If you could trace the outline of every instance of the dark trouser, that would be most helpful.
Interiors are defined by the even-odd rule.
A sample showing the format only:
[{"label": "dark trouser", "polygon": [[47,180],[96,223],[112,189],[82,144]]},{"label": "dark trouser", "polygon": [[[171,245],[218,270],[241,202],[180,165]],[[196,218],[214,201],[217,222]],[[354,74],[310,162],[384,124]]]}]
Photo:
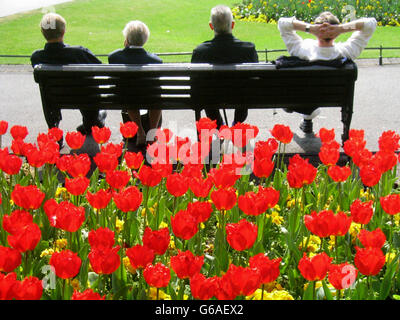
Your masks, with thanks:
[{"label": "dark trouser", "polygon": [[[91,130],[92,126],[96,126],[103,127],[104,125],[103,121],[100,120],[99,114],[99,110],[80,110],[82,117],[83,127],[89,131]],[[44,113],[45,119],[49,128],[56,127],[58,127],[60,122],[62,118],[61,110],[53,109],[45,109],[44,107]]]},{"label": "dark trouser", "polygon": [[[216,120],[217,124],[217,128],[221,128],[219,127],[224,124],[224,122],[221,116],[219,109],[210,108],[206,108],[205,110],[206,116],[212,120]],[[234,117],[234,121],[235,123],[239,122],[243,123],[246,119],[248,114],[248,109],[242,108],[236,108],[235,111]],[[225,124],[229,126],[231,124]]]}]

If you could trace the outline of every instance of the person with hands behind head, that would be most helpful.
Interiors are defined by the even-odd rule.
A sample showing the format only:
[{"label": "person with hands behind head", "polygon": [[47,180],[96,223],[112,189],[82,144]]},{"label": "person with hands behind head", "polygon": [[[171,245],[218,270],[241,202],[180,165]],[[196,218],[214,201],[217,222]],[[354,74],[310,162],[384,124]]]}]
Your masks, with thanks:
[{"label": "person with hands behind head", "polygon": [[[375,18],[362,18],[345,23],[340,23],[339,19],[330,12],[326,11],[320,14],[315,20],[313,24],[298,20],[294,17],[286,18],[280,18],[278,21],[278,28],[282,38],[290,55],[309,61],[325,60],[326,61],[341,58],[346,58],[352,60],[356,59],[361,53],[368,43],[376,28],[377,23]],[[307,133],[312,133],[312,119],[319,114],[319,108],[305,110],[305,109],[298,108],[292,110],[303,114],[304,120],[300,126],[303,131]],[[344,42],[334,42],[339,35],[352,31],[352,35]],[[315,35],[316,39],[304,39],[297,34],[297,30]]]}]

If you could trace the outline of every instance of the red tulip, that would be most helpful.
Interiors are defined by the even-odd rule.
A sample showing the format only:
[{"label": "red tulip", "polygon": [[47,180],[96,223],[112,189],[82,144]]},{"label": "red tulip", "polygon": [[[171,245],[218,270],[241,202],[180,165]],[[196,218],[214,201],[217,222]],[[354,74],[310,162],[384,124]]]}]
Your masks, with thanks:
[{"label": "red tulip", "polygon": [[85,220],[85,209],[82,207],[78,207],[71,203],[67,201],[63,201],[57,205],[53,198],[45,202],[44,210],[49,220],[50,224],[54,227],[70,232],[76,232],[82,225]]},{"label": "red tulip", "polygon": [[353,155],[352,160],[354,164],[360,168],[364,166],[369,164],[372,160],[373,156],[372,152],[365,148]]},{"label": "red tulip", "polygon": [[291,142],[293,137],[293,133],[290,128],[290,127],[283,125],[279,124],[275,124],[277,125],[274,125],[273,129],[271,130],[270,131],[273,137],[282,143],[287,144]]},{"label": "red tulip", "polygon": [[42,281],[35,277],[31,276],[30,276],[21,281],[17,281],[17,285],[14,289],[15,295],[16,300],[40,300],[42,296],[43,290],[43,286]]},{"label": "red tulip", "polygon": [[12,248],[0,246],[0,272],[4,272],[7,273],[11,272],[21,264],[21,253],[17,250]]},{"label": "red tulip", "polygon": [[48,134],[50,138],[54,139],[54,141],[60,141],[63,136],[63,130],[57,127],[53,127],[48,129]]},{"label": "red tulip", "polygon": [[4,135],[7,131],[8,127],[8,122],[4,120],[1,120],[0,123],[0,135]]},{"label": "red tulip", "polygon": [[248,124],[237,122],[233,127],[229,128],[226,126],[221,126],[219,133],[219,137],[224,139],[231,140],[234,145],[239,148],[245,147],[249,142],[251,140],[257,137],[259,131],[258,127]]},{"label": "red tulip", "polygon": [[380,198],[380,203],[382,207],[383,210],[390,215],[394,215],[400,212],[400,194],[391,194]]},{"label": "red tulip", "polygon": [[356,252],[354,260],[355,265],[360,272],[364,275],[369,276],[373,275],[377,275],[383,267],[385,263],[385,256],[381,249],[374,247],[362,248],[356,247]]},{"label": "red tulip", "polygon": [[400,135],[391,130],[389,130],[382,133],[378,140],[379,148],[380,151],[393,152],[395,152],[400,146],[399,142],[400,138]]},{"label": "red tulip", "polygon": [[98,209],[102,209],[106,208],[110,201],[112,197],[112,193],[103,189],[101,189],[95,193],[87,192],[86,197],[89,203],[93,208]]},{"label": "red tulip", "polygon": [[212,298],[216,293],[218,289],[218,280],[216,277],[206,278],[203,274],[199,273],[198,273],[191,277],[190,280],[190,284],[191,292],[192,296],[196,299],[204,300],[208,300]]},{"label": "red tulip", "polygon": [[364,247],[369,248],[367,247],[378,248],[382,248],[386,240],[386,236],[385,235],[380,228],[377,228],[376,230],[370,231],[363,229],[359,232],[358,238],[363,245]]},{"label": "red tulip", "polygon": [[21,210],[15,210],[9,215],[4,215],[3,218],[3,229],[9,233],[14,234],[28,225],[32,223],[33,223],[33,216],[28,212]]},{"label": "red tulip", "polygon": [[186,210],[179,210],[175,215],[171,217],[171,225],[173,233],[178,237],[182,239],[187,240],[191,239],[198,231],[198,225],[197,218],[193,216]]},{"label": "red tulip", "polygon": [[116,144],[110,142],[105,145],[102,145],[100,151],[103,153],[113,154],[118,158],[122,155],[123,147],[123,142]]},{"label": "red tulip", "polygon": [[27,210],[34,210],[38,209],[41,205],[46,194],[34,185],[23,186],[16,184],[11,194],[11,197],[15,204]]},{"label": "red tulip", "polygon": [[352,218],[355,223],[364,224],[368,224],[372,217],[373,213],[373,201],[371,200],[366,202],[362,202],[360,199],[356,199],[350,206],[350,210]]},{"label": "red tulip", "polygon": [[235,174],[237,173],[230,167],[225,166],[218,168],[219,169],[214,168],[209,171],[208,176],[212,179],[214,184],[218,189],[225,188],[233,187],[238,179],[240,178],[240,175]]},{"label": "red tulip", "polygon": [[130,173],[126,171],[120,170],[115,170],[113,171],[108,171],[106,174],[106,181],[112,188],[117,189],[121,189],[125,187],[128,183],[131,177]]},{"label": "red tulip", "polygon": [[204,263],[204,256],[195,256],[192,252],[188,250],[184,252],[178,250],[178,254],[172,257],[171,257],[170,261],[171,267],[180,279],[190,278],[196,274],[199,273]]},{"label": "red tulip", "polygon": [[155,265],[150,264],[144,269],[143,274],[145,280],[148,284],[149,286],[158,288],[165,287],[167,286],[169,282],[171,277],[170,273],[170,269],[161,263],[159,262]]},{"label": "red tulip", "polygon": [[8,236],[7,240],[11,247],[21,252],[31,251],[35,249],[41,238],[41,231],[38,225],[34,223],[31,223],[18,230],[13,234]]},{"label": "red tulip", "polygon": [[204,118],[200,118],[199,121],[196,121],[196,126],[198,133],[200,133],[204,130],[212,134],[216,131],[217,127],[217,125],[216,120],[211,120],[211,119],[207,117],[202,117]]},{"label": "red tulip", "polygon": [[210,217],[210,216],[213,211],[212,206],[210,202],[206,202],[196,201],[198,202],[188,203],[187,210],[189,214],[196,218],[197,223],[201,223],[207,221]]},{"label": "red tulip", "polygon": [[[353,157],[360,153],[361,151],[365,149],[366,143],[363,136],[363,131],[362,134],[354,134],[354,136],[350,136],[349,140],[345,141],[343,145],[343,149],[346,154],[351,157]],[[355,131],[350,130],[350,134],[355,132]]]},{"label": "red tulip", "polygon": [[189,181],[189,187],[190,189],[196,197],[201,198],[205,198],[209,196],[210,191],[213,186],[213,182],[211,177],[209,177],[205,179],[199,178],[191,178]]},{"label": "red tulip", "polygon": [[261,276],[261,283],[266,284],[276,280],[278,277],[280,272],[279,268],[282,258],[273,259],[269,259],[265,254],[261,253],[254,256],[249,259],[249,263],[250,267],[258,270]]},{"label": "red tulip", "polygon": [[157,185],[161,182],[162,176],[162,174],[157,170],[153,169],[153,168],[146,165],[143,165],[140,170],[139,173],[139,178],[142,184],[146,186],[153,187]]},{"label": "red tulip", "polygon": [[113,248],[92,248],[88,256],[91,266],[94,272],[98,274],[110,274],[114,272],[118,269],[120,265],[121,259],[118,253],[120,246],[117,246]]},{"label": "red tulip", "polygon": [[270,158],[263,158],[261,159],[255,158],[253,163],[252,166],[252,170],[255,176],[259,178],[268,178],[271,174],[273,171],[275,164]]},{"label": "red tulip", "polygon": [[324,210],[318,213],[314,211],[309,215],[304,215],[304,221],[306,228],[316,235],[322,238],[332,236],[341,236],[345,235],[348,231],[352,222],[352,218],[347,216],[345,213],[341,212],[335,214],[330,210]]},{"label": "red tulip", "polygon": [[100,128],[97,126],[93,126],[92,129],[92,134],[93,138],[98,144],[102,144],[107,143],[111,136],[111,130],[107,127]]},{"label": "red tulip", "polygon": [[137,169],[142,165],[144,158],[142,153],[141,152],[137,152],[137,153],[127,151],[125,154],[124,158],[127,165],[130,169]]},{"label": "red tulip", "polygon": [[169,193],[174,196],[177,197],[183,196],[186,193],[189,188],[189,179],[185,176],[179,173],[173,173],[168,176],[166,182],[166,187]]},{"label": "red tulip", "polygon": [[118,156],[113,153],[109,153],[102,151],[94,155],[93,159],[96,165],[100,172],[104,172],[105,173],[113,171],[117,168],[118,164]]},{"label": "red tulip", "polygon": [[167,178],[173,171],[173,167],[171,163],[152,163],[151,166],[151,168],[163,178]]},{"label": "red tulip", "polygon": [[18,125],[11,126],[10,133],[14,140],[15,140],[19,139],[24,140],[28,134],[28,132],[27,127]]},{"label": "red tulip", "polygon": [[4,164],[1,168],[6,174],[11,175],[15,175],[19,173],[22,165],[22,160],[18,156],[10,154],[6,158],[6,160]]},{"label": "red tulip", "polygon": [[328,174],[331,178],[333,180],[336,182],[342,182],[346,181],[351,174],[351,169],[347,166],[342,167],[334,165],[333,165],[329,167],[327,171]]},{"label": "red tulip", "polygon": [[118,193],[114,193],[113,196],[114,201],[116,205],[120,210],[124,212],[135,211],[137,210],[142,202],[143,197],[142,194],[136,186],[131,186],[124,189]]},{"label": "red tulip", "polygon": [[328,279],[331,284],[338,290],[348,289],[355,281],[357,277],[358,272],[356,268],[352,265],[347,263],[337,264],[331,264],[329,268]]},{"label": "red tulip", "polygon": [[143,236],[143,245],[149,248],[154,251],[155,254],[159,255],[163,255],[166,251],[169,245],[170,241],[170,235],[169,230],[167,227],[159,230],[151,230],[151,228],[147,227],[146,226]]},{"label": "red tulip", "polygon": [[372,156],[370,161],[373,162],[378,169],[381,173],[384,173],[391,170],[397,165],[398,159],[395,153],[393,152],[379,151]]},{"label": "red tulip", "polygon": [[78,177],[76,178],[70,179],[66,178],[65,181],[65,187],[69,193],[76,196],[80,195],[84,193],[88,187],[90,183],[89,179],[85,177]]},{"label": "red tulip", "polygon": [[78,155],[74,154],[73,157],[69,158],[68,161],[68,165],[67,172],[73,177],[75,177],[86,176],[89,171],[91,166],[91,162],[89,156],[86,154],[82,154]]},{"label": "red tulip", "polygon": [[114,232],[108,228],[105,228],[101,227],[96,230],[90,230],[88,236],[88,241],[91,247],[94,248],[102,250],[108,249],[112,248],[115,242],[114,238],[115,238]]},{"label": "red tulip", "polygon": [[157,140],[158,143],[164,143],[164,144],[168,143],[173,135],[173,132],[167,128],[161,129],[162,128],[158,128],[156,131],[156,135],[155,136]]},{"label": "red tulip", "polygon": [[297,154],[289,159],[289,163],[287,175],[287,179],[290,187],[293,188],[301,188],[305,185],[311,184],[314,180],[316,176],[317,172],[317,168],[310,164],[308,159],[303,159]]},{"label": "red tulip", "polygon": [[31,148],[30,150],[25,153],[27,158],[27,160],[30,166],[37,168],[39,168],[43,166],[46,162],[45,156],[43,152],[42,151],[35,148]]},{"label": "red tulip", "polygon": [[265,202],[264,197],[263,197],[256,193],[252,191],[248,191],[244,195],[240,195],[238,199],[238,205],[241,210],[247,215],[251,215],[256,216],[261,214],[265,212],[268,208],[268,203]]},{"label": "red tulip", "polygon": [[266,141],[258,141],[255,143],[254,154],[254,158],[259,159],[267,158],[268,159],[272,159],[272,157],[277,151],[279,147],[277,140],[273,138],[270,138]]},{"label": "red tulip", "polygon": [[236,223],[230,223],[226,225],[226,232],[227,236],[226,237],[227,241],[232,248],[238,251],[242,251],[251,248],[255,242],[257,235],[258,229],[256,225],[243,219]]},{"label": "red tulip", "polygon": [[91,289],[86,289],[85,291],[81,292],[74,290],[71,300],[105,300],[105,294],[102,298],[99,293],[95,292]]},{"label": "red tulip", "polygon": [[335,133],[334,129],[331,129],[329,130],[325,128],[321,128],[316,136],[319,137],[322,143],[326,143],[331,141],[335,139]]},{"label": "red tulip", "polygon": [[16,273],[12,272],[5,275],[2,273],[0,273],[0,300],[13,300],[16,296],[15,292],[15,288],[18,284],[18,282],[16,278]]},{"label": "red tulip", "polygon": [[236,191],[234,188],[229,188],[225,189],[221,189],[215,190],[211,192],[211,199],[218,210],[228,210],[232,209],[235,205],[237,200]]},{"label": "red tulip", "polygon": [[323,280],[328,272],[332,259],[324,252],[311,257],[313,258],[308,258],[304,252],[303,257],[299,260],[298,268],[305,279],[309,281]]},{"label": "red tulip", "polygon": [[136,134],[138,130],[138,126],[135,122],[131,121],[129,121],[125,123],[120,123],[120,131],[124,138],[128,139],[129,138],[133,138]]},{"label": "red tulip", "polygon": [[155,255],[154,256],[154,251],[149,248],[146,246],[140,245],[138,244],[133,247],[126,250],[126,255],[129,259],[131,266],[136,269],[140,268],[144,268],[149,264],[151,264],[154,259]]},{"label": "red tulip", "polygon": [[254,268],[237,266],[231,264],[223,278],[228,278],[231,284],[233,293],[237,296],[239,295],[243,296],[247,296],[252,294],[258,289],[261,284],[261,276],[258,270]]},{"label": "red tulip", "polygon": [[56,161],[56,165],[59,170],[63,172],[66,172],[68,169],[74,157],[72,155],[68,154],[62,156]]},{"label": "red tulip", "polygon": [[69,147],[74,150],[76,149],[80,149],[83,145],[85,141],[86,137],[86,136],[77,131],[73,132],[67,132],[65,139]]},{"label": "red tulip", "polygon": [[49,263],[53,266],[55,270],[55,274],[59,277],[63,279],[69,279],[75,277],[79,273],[81,265],[81,260],[77,253],[72,252],[72,251],[67,249],[60,252],[53,253],[50,259]]},{"label": "red tulip", "polygon": [[379,183],[382,173],[377,166],[376,166],[371,163],[361,167],[359,173],[361,180],[364,185],[368,187],[372,187]]}]

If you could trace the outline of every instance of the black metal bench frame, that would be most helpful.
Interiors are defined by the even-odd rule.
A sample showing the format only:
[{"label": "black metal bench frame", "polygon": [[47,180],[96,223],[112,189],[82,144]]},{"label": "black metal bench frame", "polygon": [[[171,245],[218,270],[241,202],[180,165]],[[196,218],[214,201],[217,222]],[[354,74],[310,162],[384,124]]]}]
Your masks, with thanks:
[{"label": "black metal bench frame", "polygon": [[[191,109],[195,111],[197,121],[200,117],[200,111],[205,108],[223,108],[228,109],[240,107],[251,109],[337,107],[341,107],[341,120],[343,124],[342,142],[348,139],[353,110],[354,90],[357,73],[356,63],[349,63],[340,68],[321,66],[313,66],[279,69],[270,63],[224,65],[192,64],[180,63],[178,64],[125,65],[37,65],[34,69],[34,79],[39,84],[44,114],[49,114],[48,110],[75,109],[101,109],[112,110],[135,109],[157,109],[170,110]],[[55,126],[53,119],[45,117],[49,127]]]}]

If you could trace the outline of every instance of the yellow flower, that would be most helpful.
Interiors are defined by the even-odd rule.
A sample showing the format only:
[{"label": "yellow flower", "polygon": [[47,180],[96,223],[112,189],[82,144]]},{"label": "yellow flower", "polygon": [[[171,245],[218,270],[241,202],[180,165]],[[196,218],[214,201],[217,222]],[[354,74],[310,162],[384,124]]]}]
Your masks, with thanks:
[{"label": "yellow flower", "polygon": [[282,216],[281,217],[277,211],[272,211],[271,214],[267,214],[265,215],[269,218],[271,218],[272,223],[276,224],[277,225],[281,225],[284,219]]},{"label": "yellow flower", "polygon": [[56,190],[55,196],[58,197],[62,196],[61,197],[62,200],[68,200],[70,197],[70,195],[65,187],[58,187]]},{"label": "yellow flower", "polygon": [[64,239],[57,239],[55,244],[56,250],[57,251],[61,251],[65,248],[66,248],[68,243],[67,239],[63,238]]},{"label": "yellow flower", "polygon": [[[303,239],[301,243],[299,245],[299,250],[303,250],[303,249],[307,244],[306,252],[316,252],[319,250],[321,242],[321,240],[318,236],[314,235],[310,235],[310,237],[303,237]],[[307,242],[308,239],[308,244]]]},{"label": "yellow flower", "polygon": [[393,252],[389,252],[391,253],[387,253],[385,256],[386,263],[389,263],[393,261],[396,256],[397,255]]},{"label": "yellow flower", "polygon": [[159,229],[169,227],[167,223],[163,221],[163,222],[160,223],[159,228]]},{"label": "yellow flower", "polygon": [[41,258],[45,256],[51,256],[54,252],[54,250],[50,248],[51,249],[46,249],[41,252],[40,257]]},{"label": "yellow flower", "polygon": [[[264,290],[263,299],[264,300],[294,300],[293,296],[292,296],[285,290],[277,290],[275,289],[270,292],[268,292]],[[262,289],[258,289],[251,295],[246,297],[247,300],[261,300],[262,294]]]},{"label": "yellow flower", "polygon": [[169,250],[174,250],[175,248],[175,244],[174,240],[171,239],[168,247]]},{"label": "yellow flower", "polygon": [[124,221],[123,220],[119,220],[117,217],[116,222],[116,229],[117,233],[121,232],[123,229],[124,225]]},{"label": "yellow flower", "polygon": [[[157,298],[157,288],[153,287],[150,287],[150,288],[147,292],[150,299],[152,300],[156,300]],[[171,300],[171,296],[166,294],[165,293],[164,291],[160,290],[159,291],[159,297],[158,295],[159,300]]]},{"label": "yellow flower", "polygon": [[359,224],[352,222],[349,229],[349,232],[352,238],[352,239],[353,244],[356,240],[359,233],[361,229],[361,224]]},{"label": "yellow flower", "polygon": [[74,290],[79,290],[80,288],[80,283],[78,279],[73,279],[71,283],[72,286]]},{"label": "yellow flower", "polygon": [[123,263],[125,267],[129,272],[133,274],[134,273],[136,272],[136,269],[132,266],[128,257],[124,257],[123,259]]}]

